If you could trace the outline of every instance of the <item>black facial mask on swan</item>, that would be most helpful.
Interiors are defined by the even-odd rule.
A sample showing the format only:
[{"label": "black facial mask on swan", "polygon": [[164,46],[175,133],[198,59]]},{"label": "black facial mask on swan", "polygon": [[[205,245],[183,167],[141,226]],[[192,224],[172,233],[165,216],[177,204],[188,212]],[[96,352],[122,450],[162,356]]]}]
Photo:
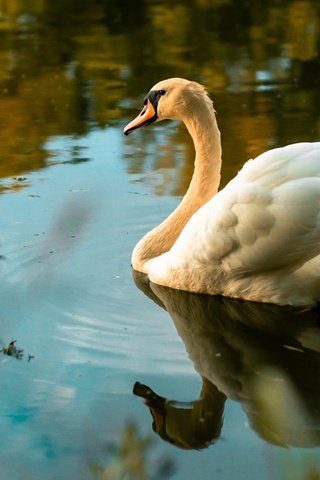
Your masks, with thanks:
[{"label": "black facial mask on swan", "polygon": [[127,135],[136,129],[141,127],[146,126],[154,122],[158,119],[157,110],[159,98],[166,93],[164,90],[151,90],[147,96],[144,101],[144,107],[138,116],[127,125],[124,129],[124,134]]}]

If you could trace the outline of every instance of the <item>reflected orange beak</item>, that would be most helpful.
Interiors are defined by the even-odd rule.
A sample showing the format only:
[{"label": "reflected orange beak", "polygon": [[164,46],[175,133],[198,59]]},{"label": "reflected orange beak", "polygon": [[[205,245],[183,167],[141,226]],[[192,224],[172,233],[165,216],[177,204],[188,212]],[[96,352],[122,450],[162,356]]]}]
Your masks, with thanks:
[{"label": "reflected orange beak", "polygon": [[136,129],[150,124],[154,122],[158,118],[157,115],[156,111],[149,99],[148,98],[147,103],[139,115],[126,126],[123,131],[126,136]]}]

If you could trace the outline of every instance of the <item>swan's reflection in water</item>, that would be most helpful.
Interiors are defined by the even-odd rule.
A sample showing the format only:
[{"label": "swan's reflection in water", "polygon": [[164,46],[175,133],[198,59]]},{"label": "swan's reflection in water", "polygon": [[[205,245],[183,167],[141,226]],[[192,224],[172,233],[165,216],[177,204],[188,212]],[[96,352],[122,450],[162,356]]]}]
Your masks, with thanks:
[{"label": "swan's reflection in water", "polygon": [[142,291],[169,313],[196,369],[202,378],[202,389],[199,399],[192,402],[180,402],[167,399],[153,392],[151,388],[136,382],[133,393],[144,398],[153,418],[153,429],[164,439],[182,448],[189,449],[200,449],[215,441],[221,435],[224,405],[227,398],[241,402],[252,428],[264,439],[276,445],[305,447],[320,445],[320,319],[317,310],[304,311],[296,309],[189,293],[170,289],[149,283],[144,275],[134,272],[135,282]]}]

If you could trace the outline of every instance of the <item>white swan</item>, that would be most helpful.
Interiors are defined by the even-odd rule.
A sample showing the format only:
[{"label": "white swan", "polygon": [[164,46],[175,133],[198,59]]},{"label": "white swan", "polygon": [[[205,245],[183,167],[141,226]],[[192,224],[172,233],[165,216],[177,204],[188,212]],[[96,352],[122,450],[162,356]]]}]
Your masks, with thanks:
[{"label": "white swan", "polygon": [[214,294],[269,303],[313,306],[320,300],[320,142],[295,144],[271,150],[247,162],[235,178],[222,190],[217,193],[220,180],[221,158],[220,134],[216,121],[213,105],[204,88],[196,82],[178,78],[173,78],[157,83],[147,95],[142,112],[124,128],[124,133],[128,134],[138,128],[163,119],[176,119],[184,122],[193,140],[196,153],[193,177],[187,192],[179,205],[168,218],[142,238],[133,250],[132,265],[135,270],[146,273],[152,282],[177,289],[201,293]]}]

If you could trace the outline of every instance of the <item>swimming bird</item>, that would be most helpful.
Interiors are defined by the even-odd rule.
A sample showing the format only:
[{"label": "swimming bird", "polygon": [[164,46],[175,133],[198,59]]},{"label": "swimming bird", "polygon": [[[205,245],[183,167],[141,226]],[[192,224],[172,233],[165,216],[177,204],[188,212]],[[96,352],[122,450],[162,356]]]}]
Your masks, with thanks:
[{"label": "swimming bird", "polygon": [[175,210],[161,223],[145,235],[134,248],[132,255],[132,269],[145,273],[153,283],[187,291],[282,305],[313,306],[320,300],[320,142],[298,143],[266,151],[254,159],[247,161],[237,175],[219,192],[221,164],[221,140],[213,104],[204,87],[196,82],[180,78],[172,78],[161,81],[152,87],[145,99],[141,113],[125,127],[123,132],[127,135],[138,128],[166,119],[179,120],[183,122],[192,137],[195,149],[194,171],[188,190]]}]

